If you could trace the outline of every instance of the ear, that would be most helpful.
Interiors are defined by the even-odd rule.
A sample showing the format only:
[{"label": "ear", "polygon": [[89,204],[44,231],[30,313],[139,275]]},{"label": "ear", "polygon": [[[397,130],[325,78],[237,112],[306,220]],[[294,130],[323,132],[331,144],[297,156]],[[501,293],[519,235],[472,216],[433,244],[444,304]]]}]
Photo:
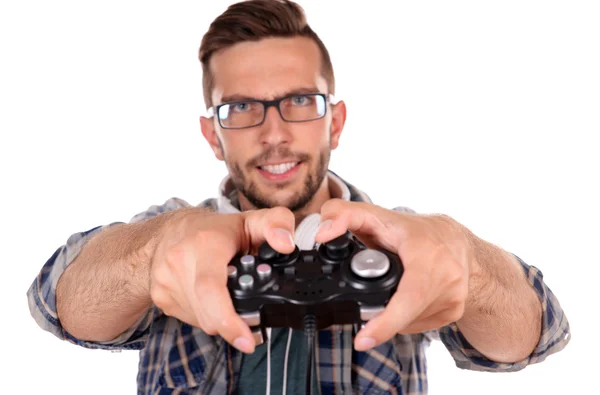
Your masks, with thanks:
[{"label": "ear", "polygon": [[213,119],[200,116],[200,122],[201,130],[203,135],[212,149],[217,159],[223,161],[224,159],[224,155],[223,150],[217,135]]},{"label": "ear", "polygon": [[331,148],[332,150],[337,148],[342,131],[345,123],[346,117],[346,107],[344,101],[340,101],[332,106],[332,120],[330,134]]}]

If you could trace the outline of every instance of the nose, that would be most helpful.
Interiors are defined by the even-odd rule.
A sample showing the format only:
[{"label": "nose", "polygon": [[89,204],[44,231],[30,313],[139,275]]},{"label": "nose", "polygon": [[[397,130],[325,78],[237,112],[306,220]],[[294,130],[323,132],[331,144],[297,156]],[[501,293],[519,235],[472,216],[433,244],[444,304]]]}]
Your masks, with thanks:
[{"label": "nose", "polygon": [[292,141],[292,136],[289,123],[283,120],[278,110],[274,105],[273,107],[268,108],[265,117],[264,123],[260,126],[261,130],[260,138],[263,145],[268,145],[275,146],[283,144],[288,144]]}]

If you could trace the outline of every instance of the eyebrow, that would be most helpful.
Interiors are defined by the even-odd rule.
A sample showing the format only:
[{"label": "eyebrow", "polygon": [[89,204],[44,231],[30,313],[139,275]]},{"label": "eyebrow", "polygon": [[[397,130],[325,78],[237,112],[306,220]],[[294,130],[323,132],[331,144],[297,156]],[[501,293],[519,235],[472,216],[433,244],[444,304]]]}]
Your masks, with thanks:
[{"label": "eyebrow", "polygon": [[[264,99],[238,94],[231,94],[233,95],[222,96],[220,104],[227,103],[243,101],[268,100],[270,99]],[[321,93],[316,87],[311,87],[309,88],[299,88],[295,89],[285,92],[281,95],[277,96],[275,99],[297,94],[310,94]]]}]

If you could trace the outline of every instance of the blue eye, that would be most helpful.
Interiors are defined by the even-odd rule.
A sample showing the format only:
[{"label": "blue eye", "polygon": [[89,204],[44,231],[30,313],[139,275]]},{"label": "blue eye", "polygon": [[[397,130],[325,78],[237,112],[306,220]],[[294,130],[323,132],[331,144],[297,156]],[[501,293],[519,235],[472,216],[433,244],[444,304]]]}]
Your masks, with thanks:
[{"label": "blue eye", "polygon": [[250,103],[237,103],[232,105],[232,110],[236,112],[244,112],[249,110],[250,108]]},{"label": "blue eye", "polygon": [[308,98],[307,96],[299,95],[291,98],[294,105],[304,105],[308,103]]}]

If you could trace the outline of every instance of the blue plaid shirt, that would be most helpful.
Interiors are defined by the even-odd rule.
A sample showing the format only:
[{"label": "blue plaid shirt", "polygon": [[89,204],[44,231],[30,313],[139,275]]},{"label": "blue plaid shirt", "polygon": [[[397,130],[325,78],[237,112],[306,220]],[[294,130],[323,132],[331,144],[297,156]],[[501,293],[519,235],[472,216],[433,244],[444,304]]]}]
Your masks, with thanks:
[{"label": "blue plaid shirt", "polygon": [[[164,314],[154,306],[131,328],[110,342],[88,342],[77,339],[64,330],[57,316],[55,291],[58,279],[89,239],[103,229],[119,223],[112,223],[72,235],[47,261],[27,292],[31,314],[39,325],[59,338],[87,348],[113,350],[140,350],[140,362],[138,376],[138,394],[232,394],[236,387],[243,355],[218,336],[209,336],[199,329]],[[317,378],[322,394],[389,394],[422,395],[427,393],[426,349],[433,340],[441,340],[448,350],[459,368],[479,371],[498,372],[518,371],[530,364],[541,362],[548,356],[563,349],[570,340],[569,324],[557,299],[544,282],[541,271],[519,260],[530,284],[539,295],[543,308],[542,331],[539,342],[532,354],[522,361],[515,363],[499,363],[489,360],[472,347],[454,323],[430,332],[411,335],[398,335],[388,342],[366,352],[358,352],[353,350],[352,325],[338,325],[319,331],[316,354]],[[191,206],[179,198],[172,198],[161,205],[156,205],[134,216],[130,222],[139,222],[168,211]],[[235,193],[228,192],[224,180],[220,198],[207,200],[199,204],[221,211],[236,210]],[[371,201],[366,195],[330,171],[329,178],[339,187],[342,198],[354,201]],[[395,208],[401,211],[413,211],[405,208]]]}]

